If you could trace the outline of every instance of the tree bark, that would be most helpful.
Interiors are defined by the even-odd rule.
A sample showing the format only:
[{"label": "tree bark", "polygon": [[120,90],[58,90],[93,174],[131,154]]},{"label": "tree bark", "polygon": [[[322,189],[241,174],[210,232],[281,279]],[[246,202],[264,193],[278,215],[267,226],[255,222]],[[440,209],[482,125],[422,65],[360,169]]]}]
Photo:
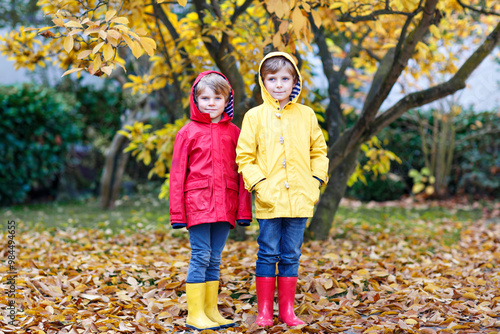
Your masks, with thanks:
[{"label": "tree bark", "polygon": [[130,155],[123,152],[128,142],[128,138],[122,135],[117,132],[114,137],[110,147],[109,148],[106,153],[105,164],[102,174],[100,184],[100,205],[102,209],[113,209],[115,201],[118,197],[121,186],[121,180],[123,176],[126,164]]},{"label": "tree bark", "polygon": [[[114,136],[110,146],[106,152],[105,163],[100,182],[100,205],[102,209],[113,209],[115,200],[117,199],[121,188],[121,182],[129,156],[129,153],[125,153],[123,152],[129,142],[128,138],[117,132]],[[126,125],[132,125],[135,121],[139,121],[138,112],[148,108],[148,102],[149,100],[147,95],[143,95],[138,101],[133,110],[129,111],[126,121],[122,124],[122,128]]]},{"label": "tree bark", "polygon": [[[319,55],[323,65],[323,72],[328,80],[328,90],[329,104],[325,111],[326,129],[328,136],[328,143],[334,143],[339,138],[342,130],[345,126],[342,116],[340,89],[340,84],[345,75],[345,71],[335,71],[333,58],[328,48],[324,32],[324,28],[315,26],[314,20],[310,16],[310,23],[313,29],[315,37],[314,38],[319,50]],[[346,55],[346,62],[350,61]]]},{"label": "tree bark", "polygon": [[318,203],[316,211],[305,234],[306,239],[323,240],[327,239],[336,213],[338,209],[341,200],[344,196],[347,185],[347,182],[354,170],[357,160],[360,144],[337,166],[330,177],[330,181],[327,186]]}]

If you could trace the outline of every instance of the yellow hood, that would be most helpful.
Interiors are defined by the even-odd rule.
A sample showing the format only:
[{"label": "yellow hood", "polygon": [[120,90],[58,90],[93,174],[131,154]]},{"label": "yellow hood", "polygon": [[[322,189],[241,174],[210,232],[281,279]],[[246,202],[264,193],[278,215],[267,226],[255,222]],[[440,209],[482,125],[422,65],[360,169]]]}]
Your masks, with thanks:
[{"label": "yellow hood", "polygon": [[290,102],[297,103],[300,94],[302,90],[302,78],[299,70],[293,58],[288,53],[280,52],[272,52],[267,54],[261,62],[259,66],[259,82],[261,89],[262,98],[264,102],[270,104],[274,107],[279,106],[279,102],[272,97],[264,86],[261,74],[261,69],[263,62],[270,58],[282,56],[289,60],[293,65],[298,77],[298,81],[294,88],[293,87],[292,93],[290,96]]}]

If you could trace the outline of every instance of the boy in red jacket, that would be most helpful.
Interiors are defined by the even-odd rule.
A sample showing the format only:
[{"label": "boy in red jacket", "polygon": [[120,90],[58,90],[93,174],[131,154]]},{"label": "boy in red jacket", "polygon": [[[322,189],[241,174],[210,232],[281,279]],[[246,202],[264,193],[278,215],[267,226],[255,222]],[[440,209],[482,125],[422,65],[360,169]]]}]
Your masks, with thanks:
[{"label": "boy in red jacket", "polygon": [[188,309],[187,326],[197,330],[222,328],[234,326],[234,322],[221,316],[217,308],[221,254],[227,239],[230,229],[234,228],[236,219],[239,225],[248,226],[252,218],[251,194],[245,189],[243,181],[237,170],[235,150],[240,131],[231,121],[233,116],[233,91],[227,79],[220,72],[207,71],[201,73],[196,79],[191,91],[190,104],[192,121],[179,130],[176,136],[170,173],[170,215],[173,228],[188,228],[191,247],[191,255],[186,282],[186,290]]}]

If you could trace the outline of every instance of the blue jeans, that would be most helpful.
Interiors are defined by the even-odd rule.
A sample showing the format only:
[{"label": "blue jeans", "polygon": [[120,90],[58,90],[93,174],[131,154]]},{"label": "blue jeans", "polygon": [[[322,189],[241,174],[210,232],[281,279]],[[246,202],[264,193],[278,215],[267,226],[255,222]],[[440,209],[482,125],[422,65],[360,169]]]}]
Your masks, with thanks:
[{"label": "blue jeans", "polygon": [[188,229],[191,248],[191,257],[188,269],[186,283],[201,283],[209,281],[218,281],[219,277],[221,258],[221,254],[224,248],[229,232],[231,225],[227,222],[218,222],[214,223],[207,223],[193,226]]},{"label": "blue jeans", "polygon": [[260,231],[257,241],[259,246],[257,263],[256,264],[256,277],[276,277],[276,263],[278,267],[278,276],[283,277],[298,277],[299,260],[301,253],[301,249],[307,218],[275,218],[273,219],[258,219]]}]

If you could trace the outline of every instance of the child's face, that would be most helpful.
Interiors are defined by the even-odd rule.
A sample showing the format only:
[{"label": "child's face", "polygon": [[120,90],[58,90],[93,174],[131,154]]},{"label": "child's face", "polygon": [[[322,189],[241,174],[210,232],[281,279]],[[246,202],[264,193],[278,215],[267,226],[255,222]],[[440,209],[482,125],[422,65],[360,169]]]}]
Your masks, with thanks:
[{"label": "child's face", "polygon": [[267,74],[264,78],[263,82],[266,89],[273,98],[279,101],[281,109],[289,102],[289,97],[295,84],[293,76],[289,72],[286,68],[282,68],[277,72],[273,74]]},{"label": "child's face", "polygon": [[224,111],[226,104],[224,96],[220,94],[216,94],[211,88],[205,87],[199,94],[197,97],[197,105],[200,112],[210,114],[210,117],[213,123],[218,123],[222,118],[222,114]]}]

